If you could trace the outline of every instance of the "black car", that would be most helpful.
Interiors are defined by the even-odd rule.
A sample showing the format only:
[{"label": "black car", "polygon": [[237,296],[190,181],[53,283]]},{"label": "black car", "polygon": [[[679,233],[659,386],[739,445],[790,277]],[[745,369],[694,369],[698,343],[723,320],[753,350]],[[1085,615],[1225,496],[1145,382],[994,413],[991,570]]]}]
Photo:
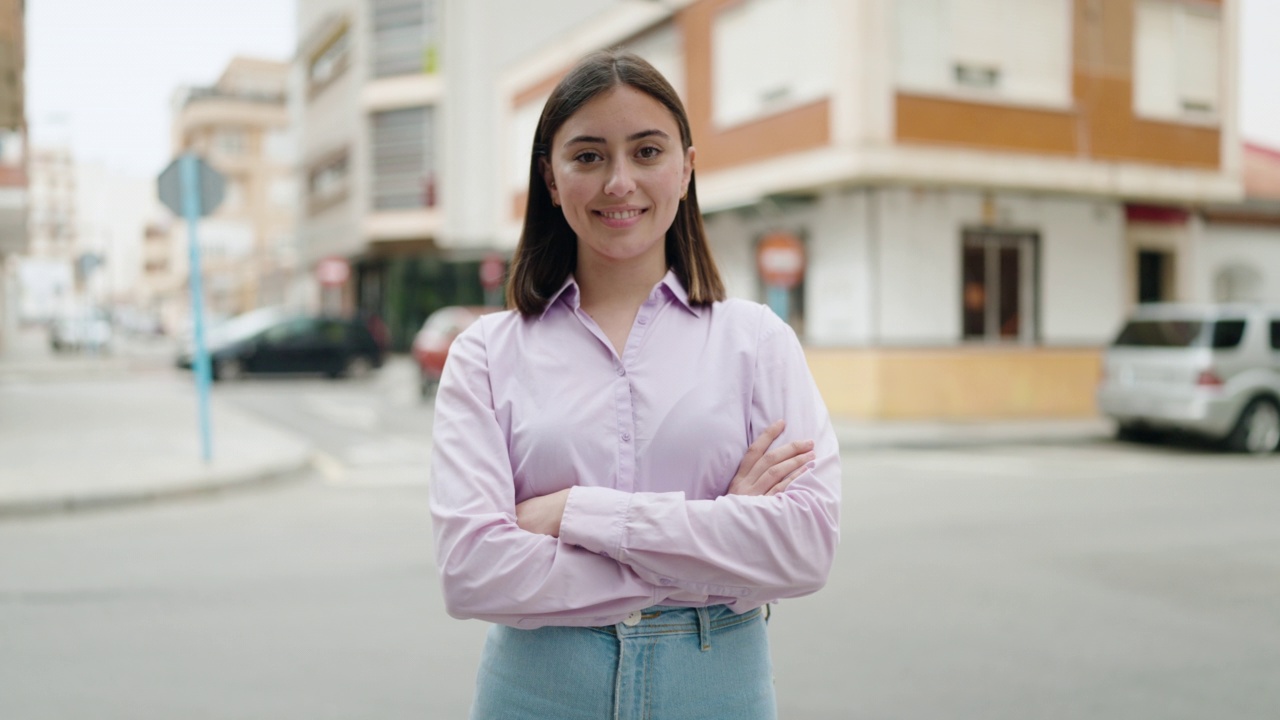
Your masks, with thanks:
[{"label": "black car", "polygon": [[[212,375],[215,380],[232,380],[248,374],[269,373],[319,373],[335,377],[359,377],[382,365],[385,352],[365,324],[355,319],[321,316],[299,315],[267,307],[238,316],[210,329],[206,341],[212,365]],[[192,368],[194,351],[189,347],[177,360],[178,367]]]}]

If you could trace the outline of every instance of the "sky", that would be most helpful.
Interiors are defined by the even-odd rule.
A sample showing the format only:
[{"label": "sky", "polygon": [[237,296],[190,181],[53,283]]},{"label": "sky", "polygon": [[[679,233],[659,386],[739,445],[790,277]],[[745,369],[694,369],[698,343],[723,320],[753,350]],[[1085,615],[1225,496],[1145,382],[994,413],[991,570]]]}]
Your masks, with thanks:
[{"label": "sky", "polygon": [[101,162],[127,175],[157,176],[170,159],[171,97],[179,85],[213,85],[232,57],[242,55],[283,60],[291,58],[295,44],[295,0],[27,0],[27,113],[32,145],[70,144],[78,160]]},{"label": "sky", "polygon": [[[28,118],[33,145],[70,144],[80,161],[99,161],[127,175],[156,176],[170,160],[170,99],[178,85],[212,85],[235,54],[286,60],[292,56],[296,39],[295,0],[29,0],[27,4],[28,61],[27,68]],[[1245,139],[1280,149],[1280,44],[1274,41],[1280,29],[1280,0],[1242,0],[1240,59],[1240,126]]]}]

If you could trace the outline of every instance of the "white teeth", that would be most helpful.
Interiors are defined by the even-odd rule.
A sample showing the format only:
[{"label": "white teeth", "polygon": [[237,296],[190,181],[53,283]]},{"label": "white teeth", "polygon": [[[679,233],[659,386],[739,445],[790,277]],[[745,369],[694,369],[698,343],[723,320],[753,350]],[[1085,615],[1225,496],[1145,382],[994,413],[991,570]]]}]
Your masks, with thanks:
[{"label": "white teeth", "polygon": [[639,210],[628,210],[630,211],[616,212],[601,212],[601,216],[611,219],[625,219],[637,216],[642,212]]}]

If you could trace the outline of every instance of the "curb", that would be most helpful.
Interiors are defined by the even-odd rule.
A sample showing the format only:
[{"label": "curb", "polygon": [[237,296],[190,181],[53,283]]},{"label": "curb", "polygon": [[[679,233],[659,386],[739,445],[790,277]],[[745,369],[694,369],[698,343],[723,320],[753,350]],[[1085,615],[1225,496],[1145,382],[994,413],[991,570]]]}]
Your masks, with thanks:
[{"label": "curb", "polygon": [[165,486],[155,486],[112,492],[13,500],[0,499],[0,520],[110,510],[167,501],[207,496],[228,492],[239,492],[295,482],[305,477],[315,461],[316,451],[309,449],[298,457],[268,464],[246,472],[233,473]]},{"label": "curb", "polygon": [[1041,427],[1021,425],[1009,425],[955,424],[904,425],[897,427],[887,427],[883,425],[869,425],[862,427],[851,425],[837,426],[836,433],[841,450],[910,449],[916,450],[1002,447],[1031,445],[1070,446],[1109,442],[1115,435],[1110,423],[1100,420],[1064,424],[1053,427]]}]

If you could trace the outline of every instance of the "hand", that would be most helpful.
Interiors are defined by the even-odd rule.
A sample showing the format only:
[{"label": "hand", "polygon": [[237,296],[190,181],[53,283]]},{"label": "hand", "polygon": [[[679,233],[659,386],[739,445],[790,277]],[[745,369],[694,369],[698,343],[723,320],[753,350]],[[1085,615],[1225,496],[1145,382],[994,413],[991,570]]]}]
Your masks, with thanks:
[{"label": "hand", "polygon": [[566,489],[548,495],[531,498],[516,505],[517,525],[526,531],[558,537],[564,512],[570,489]]},{"label": "hand", "polygon": [[785,426],[785,421],[778,420],[766,428],[749,446],[729,487],[728,495],[774,495],[782,491],[793,481],[808,469],[808,463],[815,459],[816,455],[812,450],[814,446],[813,440],[801,440],[790,442],[772,450],[768,448],[781,433]]}]

